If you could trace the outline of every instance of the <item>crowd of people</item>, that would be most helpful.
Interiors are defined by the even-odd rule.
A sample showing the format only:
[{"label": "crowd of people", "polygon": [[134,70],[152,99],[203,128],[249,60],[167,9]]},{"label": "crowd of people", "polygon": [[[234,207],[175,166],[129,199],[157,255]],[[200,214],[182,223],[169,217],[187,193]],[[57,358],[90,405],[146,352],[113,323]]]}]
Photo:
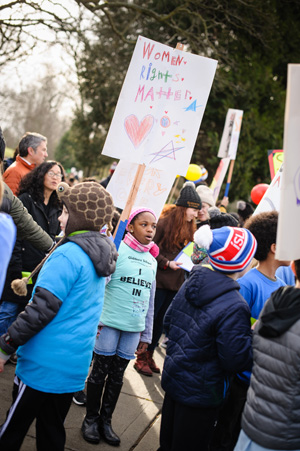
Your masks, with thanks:
[{"label": "crowd of people", "polygon": [[[95,179],[70,180],[59,162],[47,160],[47,138],[37,133],[26,132],[16,150],[15,161],[7,167],[0,182],[0,266],[0,373],[8,361],[16,365],[12,404],[0,428],[0,450],[19,450],[32,422],[36,419],[36,442],[38,451],[63,450],[66,438],[64,422],[73,401],[87,408],[81,428],[82,440],[96,444],[103,440],[111,446],[119,446],[121,441],[112,426],[112,417],[117,405],[127,365],[133,359],[135,370],[144,377],[152,377],[154,373],[162,373],[161,381],[164,392],[159,451],[239,451],[300,450],[299,409],[300,261],[278,261],[275,256],[278,215],[276,211],[254,214],[254,208],[246,201],[238,201],[237,212],[227,212],[228,198],[216,204],[212,190],[205,184],[184,183],[174,204],[166,204],[158,219],[153,210],[142,205],[131,211],[120,247],[116,249],[111,234],[116,226],[118,215],[106,186],[116,167],[115,161],[106,180],[99,182]],[[178,254],[190,242],[194,243],[191,259],[194,265],[190,273],[182,268]],[[164,332],[166,345],[166,354],[163,369],[155,363],[155,352]],[[5,141],[0,128],[0,160],[4,161]]]}]

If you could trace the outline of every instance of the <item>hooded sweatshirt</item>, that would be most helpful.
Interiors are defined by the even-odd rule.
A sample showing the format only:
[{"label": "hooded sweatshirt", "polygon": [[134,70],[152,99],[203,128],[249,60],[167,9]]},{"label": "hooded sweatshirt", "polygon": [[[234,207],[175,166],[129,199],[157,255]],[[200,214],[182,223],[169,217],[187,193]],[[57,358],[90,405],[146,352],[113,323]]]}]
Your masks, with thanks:
[{"label": "hooded sweatshirt", "polygon": [[46,261],[39,274],[30,303],[25,310],[9,328],[8,333],[0,338],[0,351],[10,354],[18,347],[18,361],[15,374],[28,386],[39,391],[50,393],[72,393],[83,389],[91,360],[97,331],[97,327],[102,309],[105,285],[105,277],[114,272],[116,263],[117,252],[113,243],[105,236],[97,232],[91,231],[68,236],[68,242],[58,247]]},{"label": "hooded sweatshirt", "polygon": [[242,419],[242,428],[249,438],[262,447],[278,450],[296,450],[300,449],[300,340],[300,289],[289,286],[280,288],[271,295],[260,315],[259,322],[254,331],[253,343],[254,353],[254,362],[252,375],[246,403]]},{"label": "hooded sweatshirt", "polygon": [[252,335],[250,325],[250,310],[247,304],[239,292],[239,284],[224,274],[201,266],[195,266],[192,271],[190,277],[183,285],[173,300],[166,314],[164,325],[169,340],[162,378],[162,387],[174,400],[186,405],[198,407],[210,406],[215,407],[222,403],[228,386],[228,379],[231,374],[246,369],[251,369],[252,361]]}]

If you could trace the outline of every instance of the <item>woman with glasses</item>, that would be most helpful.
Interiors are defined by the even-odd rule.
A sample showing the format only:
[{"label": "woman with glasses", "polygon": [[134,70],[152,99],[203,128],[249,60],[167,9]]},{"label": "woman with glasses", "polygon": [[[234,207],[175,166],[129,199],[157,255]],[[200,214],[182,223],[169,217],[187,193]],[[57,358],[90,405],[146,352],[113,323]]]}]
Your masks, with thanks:
[{"label": "woman with glasses", "polygon": [[[33,218],[53,239],[60,233],[60,227],[58,219],[61,213],[61,209],[56,191],[58,185],[63,179],[63,169],[60,164],[54,161],[49,161],[41,164],[26,175],[20,182],[18,196]],[[29,241],[17,239],[7,273],[5,284],[1,299],[0,312],[0,335],[4,334],[17,316],[25,307],[28,301],[31,297],[32,290],[37,276],[33,277],[32,283],[27,284],[27,296],[19,296],[14,293],[11,288],[11,284],[12,280],[21,278],[29,274],[46,255],[43,251],[39,250],[32,245]]]}]

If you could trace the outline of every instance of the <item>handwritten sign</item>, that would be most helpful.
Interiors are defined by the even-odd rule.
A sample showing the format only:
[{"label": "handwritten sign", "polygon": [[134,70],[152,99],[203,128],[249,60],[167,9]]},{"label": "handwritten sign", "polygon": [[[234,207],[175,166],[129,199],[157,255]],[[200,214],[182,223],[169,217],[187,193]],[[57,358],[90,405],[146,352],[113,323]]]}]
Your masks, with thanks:
[{"label": "handwritten sign", "polygon": [[202,119],[216,70],[217,61],[172,48],[152,40],[139,36],[124,82],[102,153],[108,156],[141,164],[185,176],[191,157]]},{"label": "handwritten sign", "polygon": [[231,160],[235,160],[237,151],[241,126],[243,115],[243,111],[236,109],[229,109],[226,116],[226,119],[222,136],[219,150],[218,155],[219,158],[225,158],[229,157]]},{"label": "handwritten sign", "polygon": [[284,165],[282,187],[280,198],[280,210],[277,234],[276,259],[281,260],[289,260],[300,259],[300,234],[299,230],[300,218],[300,154],[299,150],[300,134],[300,64],[288,64],[288,70],[287,93],[286,99],[284,129]]},{"label": "handwritten sign", "polygon": [[[169,172],[150,167],[146,167],[139,187],[137,196],[134,202],[134,207],[141,206],[153,209],[158,217],[160,215],[172,186],[175,175]],[[122,160],[120,160],[116,169],[107,187],[107,189],[113,197],[115,206],[124,209],[137,170],[138,164]]]},{"label": "handwritten sign", "polygon": [[270,170],[271,178],[272,181],[275,175],[278,171],[282,164],[284,159],[284,155],[283,150],[268,150],[268,158]]}]

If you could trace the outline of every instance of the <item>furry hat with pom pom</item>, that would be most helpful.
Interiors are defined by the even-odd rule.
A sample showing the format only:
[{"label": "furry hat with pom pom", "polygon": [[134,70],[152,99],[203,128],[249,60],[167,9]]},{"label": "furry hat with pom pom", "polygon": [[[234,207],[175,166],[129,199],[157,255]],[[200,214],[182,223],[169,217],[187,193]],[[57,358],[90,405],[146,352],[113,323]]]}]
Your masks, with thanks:
[{"label": "furry hat with pom pom", "polygon": [[204,225],[197,230],[194,235],[194,241],[199,247],[207,249],[210,264],[215,270],[227,273],[241,272],[248,266],[256,252],[257,244],[256,240],[250,231],[246,229],[235,227],[222,227],[217,229],[211,230],[208,225]]}]

